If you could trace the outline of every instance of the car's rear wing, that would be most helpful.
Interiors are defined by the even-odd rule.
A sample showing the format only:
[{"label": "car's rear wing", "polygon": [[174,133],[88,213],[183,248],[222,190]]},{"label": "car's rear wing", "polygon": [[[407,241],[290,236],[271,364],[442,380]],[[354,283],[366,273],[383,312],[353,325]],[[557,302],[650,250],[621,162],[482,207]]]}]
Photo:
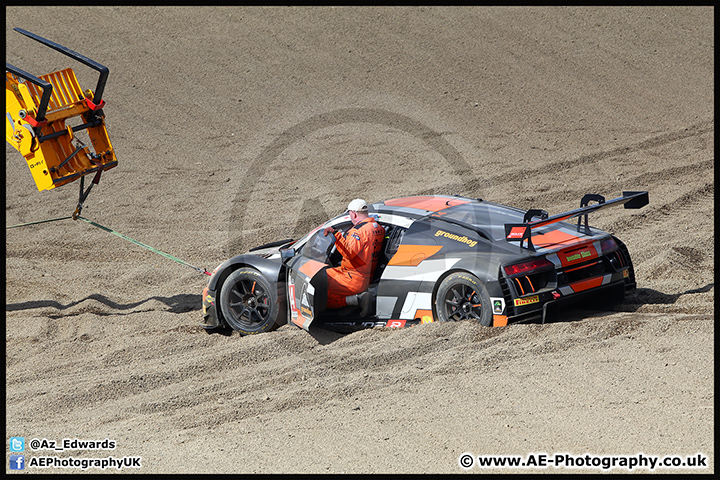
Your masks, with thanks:
[{"label": "car's rear wing", "polygon": [[[610,206],[623,205],[627,209],[637,209],[641,208],[649,203],[648,191],[623,192],[623,196],[606,201],[601,195],[593,194],[587,194],[582,199],[580,208],[548,217],[547,211],[536,209],[531,209],[526,212],[522,224],[505,224],[505,237],[508,242],[518,241],[522,247],[523,242],[527,241],[527,249],[534,251],[535,249],[531,240],[532,230],[554,223],[578,217],[578,233],[590,234],[588,222],[588,214]],[[540,217],[539,221],[530,221],[534,217]],[[590,201],[599,202],[588,206]],[[583,225],[582,219],[583,215],[585,220]]]}]

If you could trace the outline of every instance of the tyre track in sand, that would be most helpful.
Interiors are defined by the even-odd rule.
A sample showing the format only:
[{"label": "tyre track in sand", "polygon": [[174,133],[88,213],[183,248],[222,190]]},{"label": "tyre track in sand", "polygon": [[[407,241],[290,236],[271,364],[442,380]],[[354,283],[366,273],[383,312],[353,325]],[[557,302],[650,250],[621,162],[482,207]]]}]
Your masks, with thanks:
[{"label": "tyre track in sand", "polygon": [[[431,378],[451,377],[466,371],[500,367],[524,358],[555,355],[590,344],[603,344],[618,336],[627,336],[649,325],[643,320],[612,317],[604,320],[543,325],[525,325],[504,329],[490,329],[471,323],[431,324],[418,328],[400,330],[382,329],[367,330],[344,336],[320,330],[321,343],[306,332],[289,327],[257,337],[224,337],[191,335],[187,340],[199,344],[191,350],[180,349],[167,364],[150,349],[137,350],[120,362],[100,359],[95,364],[105,372],[101,378],[86,369],[74,369],[67,365],[38,374],[34,381],[17,382],[7,400],[11,405],[21,401],[25,406],[20,416],[30,418],[37,411],[53,411],[62,417],[80,409],[88,415],[87,422],[102,425],[131,420],[137,422],[159,415],[178,428],[212,428],[257,416],[319,406],[331,399],[349,410],[364,398],[382,396],[384,391],[402,390],[412,394]],[[71,389],[54,392],[53,382],[74,385]],[[209,411],[211,415],[197,416],[197,410]],[[359,347],[365,352],[362,356],[352,355]],[[187,344],[180,332],[179,345]],[[203,359],[202,365],[197,364],[197,355]],[[210,383],[206,379],[209,374],[215,379]],[[169,341],[169,336],[154,332]]]},{"label": "tyre track in sand", "polygon": [[678,131],[658,135],[637,143],[608,150],[589,154],[569,159],[549,160],[536,167],[527,168],[526,164],[520,164],[521,171],[513,172],[504,171],[496,175],[481,180],[493,185],[501,185],[505,183],[517,182],[540,177],[550,173],[566,171],[581,167],[586,168],[590,165],[595,165],[601,162],[618,157],[622,157],[637,153],[653,150],[686,140],[714,133],[714,119],[694,125]]}]

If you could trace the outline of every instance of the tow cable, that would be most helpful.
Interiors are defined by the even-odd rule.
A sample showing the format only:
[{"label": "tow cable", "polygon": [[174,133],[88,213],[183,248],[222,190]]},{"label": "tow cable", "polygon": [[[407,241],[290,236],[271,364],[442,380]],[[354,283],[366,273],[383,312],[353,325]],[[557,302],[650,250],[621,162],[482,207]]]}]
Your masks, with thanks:
[{"label": "tow cable", "polygon": [[174,256],[161,251],[155,248],[138,241],[114,230],[99,224],[84,217],[77,214],[72,215],[74,216],[61,217],[45,220],[31,222],[14,225],[6,227],[7,229],[56,221],[70,219],[79,219],[84,221],[91,225],[101,229],[137,245],[178,263],[189,267],[202,274],[211,275],[206,269],[197,267]]}]

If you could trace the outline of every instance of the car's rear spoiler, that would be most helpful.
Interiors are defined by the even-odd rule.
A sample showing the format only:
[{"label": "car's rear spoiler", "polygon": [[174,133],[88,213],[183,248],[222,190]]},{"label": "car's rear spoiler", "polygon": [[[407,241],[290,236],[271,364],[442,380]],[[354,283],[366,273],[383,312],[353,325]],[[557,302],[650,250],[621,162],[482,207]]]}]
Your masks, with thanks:
[{"label": "car's rear spoiler", "polygon": [[[588,223],[588,214],[615,205],[624,205],[626,209],[637,209],[641,208],[649,203],[648,191],[629,192],[623,192],[623,196],[606,201],[601,195],[593,194],[587,194],[582,199],[580,208],[563,213],[551,216],[544,210],[531,209],[526,212],[522,224],[505,224],[505,237],[508,242],[518,241],[522,247],[524,241],[527,241],[527,248],[533,251],[535,250],[531,240],[532,230],[550,224],[578,217],[578,233],[590,234]],[[539,221],[529,222],[534,217],[540,217]],[[591,201],[599,202],[592,205],[587,205]],[[586,219],[582,225],[582,215]]]}]

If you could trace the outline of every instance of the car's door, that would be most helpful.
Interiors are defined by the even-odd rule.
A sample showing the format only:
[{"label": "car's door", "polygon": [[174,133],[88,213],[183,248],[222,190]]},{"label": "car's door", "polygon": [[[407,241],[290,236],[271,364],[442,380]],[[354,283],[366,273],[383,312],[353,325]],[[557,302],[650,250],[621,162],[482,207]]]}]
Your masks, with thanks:
[{"label": "car's door", "polygon": [[295,251],[293,256],[286,262],[288,278],[287,283],[287,295],[289,315],[289,322],[307,330],[314,319],[324,312],[327,300],[327,276],[326,269],[335,266],[339,261],[339,254],[335,253],[334,243],[336,238],[332,235],[324,236],[324,227],[331,226],[338,230],[346,231],[351,225],[349,217],[345,216],[333,220],[318,228],[309,236],[308,240]]}]

